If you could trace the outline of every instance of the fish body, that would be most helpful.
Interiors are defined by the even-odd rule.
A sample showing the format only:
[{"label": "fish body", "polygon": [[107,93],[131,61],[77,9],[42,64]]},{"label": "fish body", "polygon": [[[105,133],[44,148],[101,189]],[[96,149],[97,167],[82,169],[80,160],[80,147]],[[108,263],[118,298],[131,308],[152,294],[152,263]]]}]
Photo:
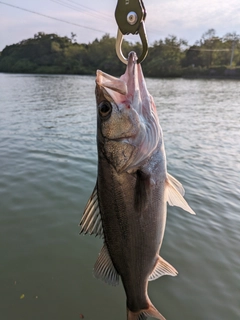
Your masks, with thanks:
[{"label": "fish body", "polygon": [[135,52],[130,52],[127,67],[125,74],[118,79],[106,74],[101,71],[97,71],[96,85],[97,121],[98,173],[96,185],[86,207],[80,223],[82,233],[99,234],[104,240],[104,244],[94,267],[95,276],[102,279],[109,284],[116,285],[121,277],[127,299],[127,320],[145,320],[148,316],[160,319],[165,319],[152,304],[148,296],[147,289],[149,280],[154,280],[161,276],[166,275],[177,276],[177,271],[159,255],[165,231],[167,211],[167,201],[172,205],[177,205],[193,214],[195,214],[183,198],[184,190],[180,182],[167,173],[166,162],[162,130],[159,123],[157,112],[153,99],[148,92],[140,64],[136,64],[137,58]]}]

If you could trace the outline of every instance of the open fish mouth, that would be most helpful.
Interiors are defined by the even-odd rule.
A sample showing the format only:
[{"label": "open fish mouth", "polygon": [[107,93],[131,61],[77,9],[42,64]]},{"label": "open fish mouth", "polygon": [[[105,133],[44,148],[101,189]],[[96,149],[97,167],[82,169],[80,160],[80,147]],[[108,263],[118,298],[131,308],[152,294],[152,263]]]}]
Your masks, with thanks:
[{"label": "open fish mouth", "polygon": [[[146,83],[142,71],[140,64],[137,63],[137,56],[135,52],[130,52],[128,58],[128,62],[126,70],[124,74],[119,78],[114,77],[99,70],[97,70],[96,84],[100,86],[104,93],[105,98],[110,101],[114,102],[118,105],[123,103],[127,104],[127,103],[131,104],[138,113],[139,114],[151,112],[151,107],[153,100],[150,96],[146,86]],[[145,108],[145,112],[141,109]]]},{"label": "open fish mouth", "polygon": [[[122,101],[123,96],[122,98],[115,94],[118,93],[124,96],[126,96],[129,94],[133,95],[135,89],[133,84],[136,84],[136,71],[135,73],[136,68],[135,68],[137,61],[137,56],[135,52],[130,52],[129,55],[128,62],[125,74],[120,77],[120,79],[117,78],[101,71],[102,70],[97,70],[97,72],[96,83],[101,87],[105,89],[107,93],[111,96],[114,101],[118,102]],[[119,98],[121,99],[116,99]]]}]

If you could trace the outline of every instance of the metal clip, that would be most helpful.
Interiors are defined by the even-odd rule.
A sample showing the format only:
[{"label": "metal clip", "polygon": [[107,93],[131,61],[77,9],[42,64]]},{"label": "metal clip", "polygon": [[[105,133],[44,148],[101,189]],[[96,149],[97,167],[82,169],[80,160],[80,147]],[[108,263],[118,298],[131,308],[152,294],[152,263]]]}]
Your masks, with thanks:
[{"label": "metal clip", "polygon": [[127,57],[126,59],[122,52],[122,47],[123,35],[130,34],[139,34],[143,45],[142,52],[140,56],[137,61],[137,63],[141,63],[145,58],[148,52],[148,43],[146,34],[145,25],[146,11],[142,0],[119,0],[115,12],[115,16],[118,26],[118,30],[116,44],[116,52],[118,57],[123,63],[127,64]]}]

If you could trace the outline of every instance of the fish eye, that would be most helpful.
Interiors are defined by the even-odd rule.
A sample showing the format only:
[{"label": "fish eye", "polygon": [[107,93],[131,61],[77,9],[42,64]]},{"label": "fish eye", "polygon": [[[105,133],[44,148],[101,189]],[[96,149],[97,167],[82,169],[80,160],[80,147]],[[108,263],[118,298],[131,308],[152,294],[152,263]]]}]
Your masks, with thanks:
[{"label": "fish eye", "polygon": [[111,114],[112,110],[112,106],[110,102],[108,101],[102,101],[98,107],[99,114],[102,118],[106,118],[107,117]]}]

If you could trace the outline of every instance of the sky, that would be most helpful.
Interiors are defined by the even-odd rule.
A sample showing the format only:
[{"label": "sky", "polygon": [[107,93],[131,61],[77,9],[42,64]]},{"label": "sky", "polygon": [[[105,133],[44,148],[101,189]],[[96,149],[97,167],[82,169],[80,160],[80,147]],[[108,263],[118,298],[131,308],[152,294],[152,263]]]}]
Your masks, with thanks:
[{"label": "sky", "polygon": [[[0,51],[4,49],[6,45],[10,45],[32,37],[38,32],[51,33],[55,33],[61,36],[66,36],[71,37],[71,31],[76,35],[76,39],[78,43],[90,43],[96,38],[100,39],[103,35],[107,33],[115,37],[117,33],[117,26],[114,15],[117,0],[93,0],[89,1],[83,0],[6,0],[0,1]],[[229,0],[225,1],[213,0],[143,0],[147,13],[145,24],[149,43],[151,44],[170,35],[174,35],[182,39],[187,40],[190,45],[201,39],[203,33],[212,28],[216,30],[216,35],[221,37],[230,32],[235,32],[240,35],[240,0]],[[140,41],[139,35],[123,37],[129,41]],[[19,9],[20,8],[35,12],[46,16],[40,15]],[[67,23],[46,17],[47,16],[61,20],[67,21]],[[17,6],[12,7],[8,5]]]}]

